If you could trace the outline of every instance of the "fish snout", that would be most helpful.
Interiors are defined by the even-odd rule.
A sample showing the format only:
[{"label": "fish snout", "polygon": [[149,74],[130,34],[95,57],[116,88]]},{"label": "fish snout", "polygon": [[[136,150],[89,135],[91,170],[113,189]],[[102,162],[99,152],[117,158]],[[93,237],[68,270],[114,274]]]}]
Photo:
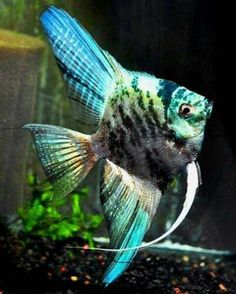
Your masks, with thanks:
[{"label": "fish snout", "polygon": [[207,100],[206,108],[207,118],[209,118],[211,114],[213,109],[214,103],[212,100]]}]

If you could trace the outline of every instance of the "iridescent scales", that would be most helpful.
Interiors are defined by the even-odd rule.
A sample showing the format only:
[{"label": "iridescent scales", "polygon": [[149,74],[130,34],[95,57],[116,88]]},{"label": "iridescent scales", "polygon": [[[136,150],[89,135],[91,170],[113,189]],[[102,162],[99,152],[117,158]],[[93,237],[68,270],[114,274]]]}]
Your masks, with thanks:
[{"label": "iridescent scales", "polygon": [[[103,117],[100,123],[98,132],[92,136],[93,143],[102,155],[118,165],[143,179],[152,179],[157,184],[159,188],[163,188],[169,180],[184,167],[189,159],[178,151],[181,144],[176,145],[167,135],[169,131],[164,128],[166,124],[166,112],[165,99],[170,100],[171,95],[179,86],[173,82],[167,81],[164,83],[162,79],[158,79],[148,74],[122,70],[123,80],[117,84],[113,95],[107,101]],[[138,168],[142,162],[142,169]]]},{"label": "iridescent scales", "polygon": [[[151,76],[133,72],[128,72],[122,71],[123,77],[121,83],[117,84],[114,92],[107,101],[103,117],[99,126],[100,129],[96,135],[101,138],[102,142],[107,142],[107,153],[116,156],[112,151],[112,147],[118,147],[118,145],[131,144],[135,147],[139,146],[142,147],[151,145],[154,138],[157,134],[158,130],[158,126],[165,122],[164,113],[164,106],[161,100],[157,95],[158,80]],[[128,150],[125,151],[121,147],[120,151],[128,156]],[[149,90],[148,89],[148,85],[152,85]],[[115,159],[119,160],[119,156]]]}]

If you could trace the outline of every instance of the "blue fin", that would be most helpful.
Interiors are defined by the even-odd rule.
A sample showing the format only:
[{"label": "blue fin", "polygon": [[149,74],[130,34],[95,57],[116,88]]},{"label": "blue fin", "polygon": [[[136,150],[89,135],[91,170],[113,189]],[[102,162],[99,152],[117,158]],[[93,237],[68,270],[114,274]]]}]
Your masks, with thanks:
[{"label": "blue fin", "polygon": [[54,194],[55,198],[59,198],[65,196],[76,188],[88,173],[93,166],[97,159],[96,156],[92,150],[90,136],[86,135],[64,128],[51,125],[31,124],[27,124],[22,128],[28,129],[33,136],[38,156],[46,176],[53,186],[54,188]]},{"label": "blue fin", "polygon": [[[150,183],[144,183],[127,172],[106,159],[101,186],[101,200],[103,207],[105,216],[108,226],[110,237],[110,248],[123,249],[129,247],[134,247],[139,246],[142,242],[146,232],[149,227],[161,197],[161,193],[158,189],[153,187]],[[109,265],[104,275],[103,282],[106,286],[114,281],[125,271],[136,254],[137,250],[127,250],[129,251],[116,252],[112,252],[108,259]]]},{"label": "blue fin", "polygon": [[103,112],[106,100],[116,83],[119,65],[109,54],[101,49],[94,40],[81,25],[79,22],[62,9],[51,6],[42,13],[40,19],[45,32],[48,38],[60,69],[67,89],[68,97],[70,98],[75,115],[75,119],[83,126],[91,128],[91,132],[96,131]]}]

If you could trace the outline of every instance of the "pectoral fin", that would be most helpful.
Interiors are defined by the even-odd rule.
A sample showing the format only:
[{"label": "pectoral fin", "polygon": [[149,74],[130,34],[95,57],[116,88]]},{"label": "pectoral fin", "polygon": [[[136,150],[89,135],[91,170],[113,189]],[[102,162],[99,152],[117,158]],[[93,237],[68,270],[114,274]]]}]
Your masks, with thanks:
[{"label": "pectoral fin", "polygon": [[[103,173],[101,187],[101,199],[110,236],[110,248],[114,248],[118,249],[123,248],[139,246],[142,242],[145,235],[150,225],[152,218],[156,211],[162,193],[155,187],[151,185],[151,183],[142,181],[116,165],[107,160],[106,161]],[[112,252],[111,253],[108,259],[109,265],[104,275],[103,283],[107,285],[111,283],[121,275],[125,271],[136,254],[137,250],[128,250],[130,251]]]}]

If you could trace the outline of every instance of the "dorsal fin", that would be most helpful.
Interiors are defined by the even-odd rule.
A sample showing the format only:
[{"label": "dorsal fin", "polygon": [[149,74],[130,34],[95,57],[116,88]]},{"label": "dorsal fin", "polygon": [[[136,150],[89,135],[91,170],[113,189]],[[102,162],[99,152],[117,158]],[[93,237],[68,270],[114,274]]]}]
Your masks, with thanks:
[{"label": "dorsal fin", "polygon": [[120,73],[121,66],[116,62],[114,58],[100,48],[95,41],[81,25],[79,22],[62,9],[51,6],[43,12],[40,18],[42,25],[51,45],[51,46],[64,80],[68,95],[71,101],[75,118],[78,122],[82,129],[86,129],[88,133],[93,133],[97,130],[99,122],[104,110],[106,100],[114,88]]}]

